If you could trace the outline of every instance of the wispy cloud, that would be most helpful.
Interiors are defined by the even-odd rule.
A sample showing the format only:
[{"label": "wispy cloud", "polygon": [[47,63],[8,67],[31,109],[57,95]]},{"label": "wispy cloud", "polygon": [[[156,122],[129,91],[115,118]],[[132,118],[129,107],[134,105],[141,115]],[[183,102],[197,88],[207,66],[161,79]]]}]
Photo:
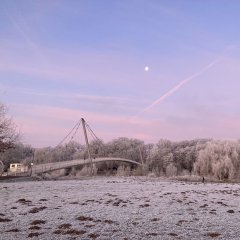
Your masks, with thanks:
[{"label": "wispy cloud", "polygon": [[[151,126],[156,125],[155,121],[141,119],[131,122],[124,116],[116,116],[93,112],[56,107],[52,107],[39,105],[27,105],[15,104],[11,106],[11,113],[12,111],[14,120],[23,131],[25,141],[35,145],[40,144],[41,146],[52,145],[56,145],[59,140],[66,135],[70,128],[82,117],[84,117],[94,130],[99,137],[105,140],[111,140],[112,138],[116,138],[120,136],[126,136],[132,138],[139,136],[147,136],[152,137],[147,133],[142,133],[143,126]],[[21,112],[21,117],[19,113],[19,112]]]},{"label": "wispy cloud", "polygon": [[220,58],[217,58],[219,59],[213,61],[207,65],[199,71],[184,79],[178,83],[178,84],[168,91],[163,95],[159,98],[154,101],[147,107],[142,110],[142,112],[145,112],[151,109],[155,106],[159,104],[167,98],[169,97],[176,92],[183,86],[192,80],[200,76],[208,70],[210,69],[217,64],[220,60]]},{"label": "wispy cloud", "polygon": [[[67,83],[86,83],[91,82],[101,86],[107,86],[115,84],[130,84],[137,79],[141,78],[141,74],[143,70],[138,68],[140,64],[138,60],[122,54],[117,55],[110,52],[101,53],[97,52],[86,52],[80,49],[76,50],[74,53],[65,49],[61,52],[48,49],[48,50],[45,49],[44,54],[48,60],[46,65],[42,60],[38,58],[30,51],[23,52],[22,45],[15,42],[0,41],[0,53],[5,57],[0,59],[0,68],[1,72],[24,74],[25,75],[35,77],[42,78],[42,81],[51,81]],[[138,73],[136,77],[136,70],[138,70]]]},{"label": "wispy cloud", "polygon": [[[39,46],[36,42],[32,40],[32,39],[24,28],[27,28],[29,33],[31,30],[20,11],[15,12],[14,16],[3,3],[2,6],[2,7],[6,15],[14,27],[17,31],[23,38],[28,46],[43,60],[46,61],[46,58]],[[21,26],[24,25],[25,27]],[[3,2],[4,4],[4,1]],[[6,5],[6,2],[5,3]]]},{"label": "wispy cloud", "polygon": [[[63,103],[70,104],[76,102],[80,102],[85,104],[89,104],[93,106],[100,105],[107,107],[121,107],[126,110],[128,109],[137,110],[137,105],[147,103],[150,101],[146,99],[139,99],[127,97],[115,96],[100,95],[86,94],[81,93],[72,91],[70,92],[65,91],[63,92],[51,92],[41,91],[29,88],[23,88],[15,86],[9,86],[5,84],[0,84],[0,90],[4,93],[9,95],[14,94],[30,96],[34,97],[35,100],[41,102],[43,97],[48,99],[52,102],[57,99],[58,103],[60,101]],[[80,105],[83,106],[83,104]]]},{"label": "wispy cloud", "polygon": [[[14,120],[22,130],[24,141],[35,146],[54,146],[66,135],[73,126],[81,117],[85,118],[98,137],[105,141],[109,141],[122,136],[132,138],[138,138],[147,142],[155,142],[162,138],[167,138],[173,140],[180,140],[196,138],[222,138],[226,136],[230,138],[238,138],[240,132],[235,129],[240,129],[240,115],[236,116],[230,115],[224,118],[220,118],[219,115],[211,114],[211,124],[201,124],[201,119],[198,119],[198,121],[193,120],[190,124],[182,123],[178,120],[174,121],[165,120],[141,119],[134,119],[130,120],[122,115],[117,116],[101,113],[71,109],[59,107],[52,107],[40,105],[30,105],[15,104],[10,107]],[[84,139],[80,132],[77,141],[84,143]],[[205,121],[204,115],[202,120]]]}]

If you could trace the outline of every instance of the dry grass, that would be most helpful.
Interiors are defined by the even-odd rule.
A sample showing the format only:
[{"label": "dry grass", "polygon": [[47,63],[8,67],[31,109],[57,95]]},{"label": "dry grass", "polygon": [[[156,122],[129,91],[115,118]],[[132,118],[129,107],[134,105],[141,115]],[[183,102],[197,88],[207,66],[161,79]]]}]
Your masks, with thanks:
[{"label": "dry grass", "polygon": [[96,239],[100,236],[97,234],[92,233],[88,235],[91,239]]},{"label": "dry grass", "polygon": [[178,236],[176,233],[170,233],[167,235],[175,237]]},{"label": "dry grass", "polygon": [[216,215],[216,213],[217,215],[216,210],[212,209],[214,210],[209,211],[210,214],[212,214]]},{"label": "dry grass", "polygon": [[115,202],[114,201],[113,206],[119,206],[121,202],[121,200],[119,200]]},{"label": "dry grass", "polygon": [[36,232],[31,232],[33,233],[29,233],[28,237],[30,238],[37,237],[40,235],[42,235],[42,233]]},{"label": "dry grass", "polygon": [[60,224],[62,225],[58,226],[58,229],[70,229],[72,225],[70,224]]},{"label": "dry grass", "polygon": [[13,220],[6,218],[1,218],[0,216],[0,222],[9,222]]},{"label": "dry grass", "polygon": [[96,223],[102,222],[100,219],[98,219],[96,220],[92,221]]},{"label": "dry grass", "polygon": [[203,204],[205,205],[201,205],[200,208],[204,208],[208,206],[208,204]]},{"label": "dry grass", "polygon": [[44,224],[47,222],[44,220],[35,220],[31,222],[30,225],[37,225]]},{"label": "dry grass", "polygon": [[29,213],[37,213],[44,210],[45,209],[47,208],[44,206],[42,207],[35,207],[30,210]]},{"label": "dry grass", "polygon": [[179,226],[180,226],[184,223],[189,222],[185,220],[180,220],[175,224]]},{"label": "dry grass", "polygon": [[88,224],[84,226],[87,228],[91,228],[95,226],[96,225]]},{"label": "dry grass", "polygon": [[110,197],[116,197],[118,196],[110,193],[105,194]]},{"label": "dry grass", "polygon": [[211,232],[207,233],[207,236],[214,238],[215,238],[221,235],[220,233],[216,232]]},{"label": "dry grass", "polygon": [[132,225],[136,226],[137,225],[140,223],[136,222],[132,222]]},{"label": "dry grass", "polygon": [[38,226],[37,225],[29,227],[29,230],[38,230],[42,229]]},{"label": "dry grass", "polygon": [[49,200],[45,199],[40,199],[39,201],[40,201],[44,202]]},{"label": "dry grass", "polygon": [[76,219],[76,220],[83,221],[93,221],[93,218],[89,217],[81,216],[77,218]]},{"label": "dry grass", "polygon": [[62,230],[58,229],[59,230],[56,230],[52,233],[54,234],[58,234],[56,235],[61,234],[64,232]]},{"label": "dry grass", "polygon": [[155,233],[148,233],[145,235],[150,236],[157,236],[159,234]]},{"label": "dry grass", "polygon": [[61,228],[63,229],[58,229],[53,232],[53,234],[64,235],[69,235],[73,236],[75,235],[79,236],[84,234],[87,232],[83,230],[78,230],[69,228],[65,229]]},{"label": "dry grass", "polygon": [[217,204],[219,204],[223,206],[228,206],[228,205],[220,201],[218,201]]},{"label": "dry grass", "polygon": [[111,199],[106,202],[105,203],[105,204],[109,204],[114,201]]},{"label": "dry grass", "polygon": [[141,208],[149,207],[151,205],[147,204],[143,204],[138,206]]},{"label": "dry grass", "polygon": [[82,235],[86,233],[86,231],[82,230],[70,229],[66,231],[62,234],[67,235]]},{"label": "dry grass", "polygon": [[115,222],[111,220],[104,220],[104,223],[111,224],[113,224]]},{"label": "dry grass", "polygon": [[15,203],[27,204],[32,203],[32,201],[24,199],[24,198],[20,199]]},{"label": "dry grass", "polygon": [[5,231],[8,232],[20,232],[20,230],[15,228],[16,229],[12,229]]}]

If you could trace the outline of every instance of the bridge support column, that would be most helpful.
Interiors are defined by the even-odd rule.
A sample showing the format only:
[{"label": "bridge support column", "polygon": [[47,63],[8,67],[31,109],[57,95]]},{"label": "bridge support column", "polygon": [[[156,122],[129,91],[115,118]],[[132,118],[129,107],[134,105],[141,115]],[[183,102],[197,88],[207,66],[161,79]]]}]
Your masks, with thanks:
[{"label": "bridge support column", "polygon": [[82,118],[81,117],[82,127],[83,125],[83,130],[85,138],[86,145],[88,154],[89,162],[90,160],[91,175],[93,175],[93,165],[92,158],[90,153],[90,149],[88,140],[86,128],[85,124],[85,120]]}]

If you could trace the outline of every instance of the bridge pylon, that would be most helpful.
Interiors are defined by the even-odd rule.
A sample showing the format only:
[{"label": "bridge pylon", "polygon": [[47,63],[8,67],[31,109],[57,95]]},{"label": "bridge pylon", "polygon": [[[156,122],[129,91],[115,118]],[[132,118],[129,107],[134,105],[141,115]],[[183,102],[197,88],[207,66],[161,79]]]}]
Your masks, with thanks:
[{"label": "bridge pylon", "polygon": [[93,168],[93,164],[92,157],[90,152],[90,148],[89,144],[88,139],[86,128],[86,123],[84,119],[85,118],[81,118],[82,125],[85,138],[86,145],[88,154],[88,158],[90,162],[91,174],[92,176],[94,173]]}]

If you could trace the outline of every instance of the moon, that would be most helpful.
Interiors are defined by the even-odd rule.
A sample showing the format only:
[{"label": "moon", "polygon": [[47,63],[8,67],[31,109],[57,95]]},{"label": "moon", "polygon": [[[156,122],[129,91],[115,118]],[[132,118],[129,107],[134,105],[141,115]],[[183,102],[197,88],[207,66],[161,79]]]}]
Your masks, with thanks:
[{"label": "moon", "polygon": [[146,72],[149,71],[149,67],[147,66],[146,65],[144,69]]}]

